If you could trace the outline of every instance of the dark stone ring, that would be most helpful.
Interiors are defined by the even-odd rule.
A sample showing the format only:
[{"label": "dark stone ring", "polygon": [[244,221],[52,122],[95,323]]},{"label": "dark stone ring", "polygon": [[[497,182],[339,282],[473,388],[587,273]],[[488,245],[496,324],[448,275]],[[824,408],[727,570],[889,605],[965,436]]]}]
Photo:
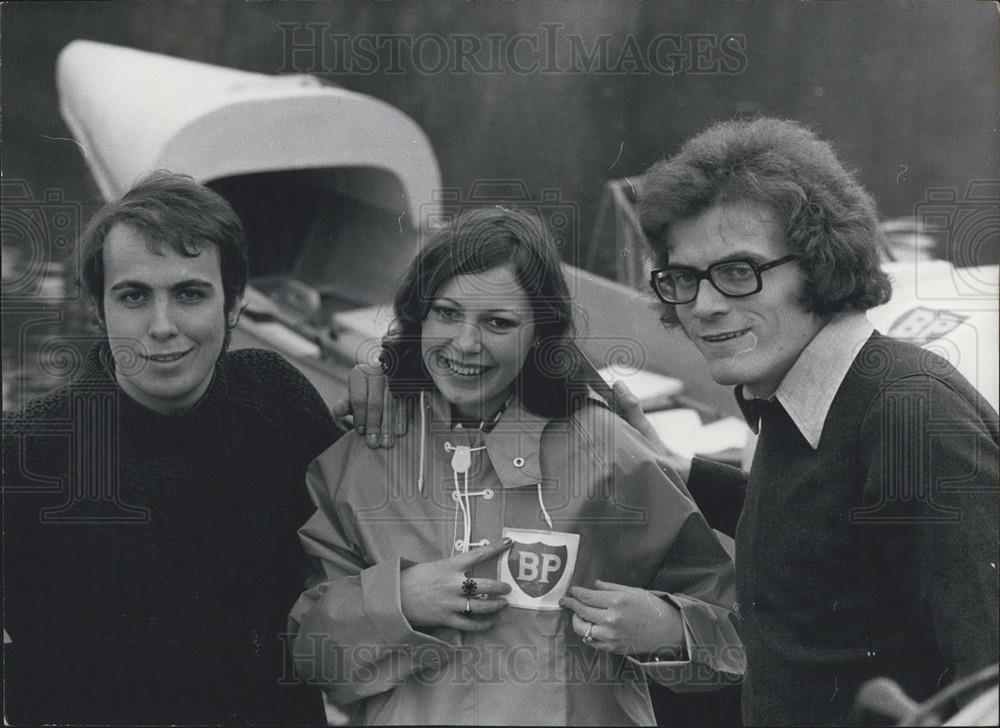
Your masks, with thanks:
[{"label": "dark stone ring", "polygon": [[478,587],[476,581],[473,579],[466,579],[462,585],[462,593],[468,596],[474,595],[477,591]]}]

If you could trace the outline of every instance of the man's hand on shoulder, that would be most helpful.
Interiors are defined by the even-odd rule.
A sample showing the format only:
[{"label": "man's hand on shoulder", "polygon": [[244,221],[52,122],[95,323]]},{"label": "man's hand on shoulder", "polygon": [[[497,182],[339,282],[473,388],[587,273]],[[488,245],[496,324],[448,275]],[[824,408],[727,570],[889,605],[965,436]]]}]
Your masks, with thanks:
[{"label": "man's hand on shoulder", "polygon": [[348,384],[348,396],[335,401],[332,411],[337,422],[346,429],[354,428],[357,434],[366,438],[366,443],[370,448],[394,447],[396,437],[406,435],[409,411],[413,404],[409,400],[392,395],[388,386],[387,378],[379,365],[356,365],[350,372]]}]

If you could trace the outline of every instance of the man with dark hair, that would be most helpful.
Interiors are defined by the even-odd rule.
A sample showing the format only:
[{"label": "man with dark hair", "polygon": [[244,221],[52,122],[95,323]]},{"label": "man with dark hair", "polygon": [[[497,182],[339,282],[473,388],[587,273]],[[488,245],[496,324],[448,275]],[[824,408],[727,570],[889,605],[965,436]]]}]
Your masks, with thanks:
[{"label": "man with dark hair", "polygon": [[[731,386],[750,425],[760,435],[750,474],[696,457],[693,463],[666,452],[711,525],[736,536],[736,565],[747,665],[743,691],[743,720],[749,725],[846,725],[862,719],[853,705],[861,685],[874,676],[892,677],[911,695],[922,700],[949,683],[998,660],[998,414],[950,364],[932,353],[873,331],[864,312],[888,300],[892,286],[879,264],[875,203],[824,142],[795,122],[763,118],[719,123],[688,141],[676,156],[653,165],[642,182],[639,199],[642,225],[658,261],[650,280],[667,325],[679,325],[703,355],[714,381]],[[619,383],[615,389],[620,410],[651,441],[659,440],[631,394]],[[352,380],[353,407],[367,422],[369,435],[379,427],[371,405],[382,403],[376,380],[366,412],[358,375]]]},{"label": "man with dark hair", "polygon": [[891,284],[879,267],[877,221],[873,201],[837,159],[829,145],[796,123],[769,119],[719,123],[686,143],[675,157],[655,164],[645,177],[640,198],[641,223],[658,260],[650,283],[664,306],[664,321],[679,325],[705,358],[714,381],[735,386],[738,403],[759,439],[748,480],[739,472],[695,458],[687,485],[710,521],[736,533],[737,573],[748,665],[743,690],[743,711],[746,724],[843,725],[859,719],[852,706],[860,686],[869,678],[887,674],[921,700],[950,682],[996,661],[998,648],[998,422],[996,413],[960,374],[935,354],[875,332],[863,312],[888,300]]},{"label": "man with dark hair", "polygon": [[187,177],[158,171],[97,212],[83,235],[81,278],[106,337],[95,344],[72,382],[3,416],[4,520],[4,625],[13,641],[5,646],[5,717],[10,723],[163,724],[280,724],[323,723],[322,697],[310,687],[295,684],[282,638],[287,610],[300,592],[305,566],[295,532],[313,510],[304,487],[304,467],[339,435],[321,398],[306,379],[278,355],[260,350],[225,351],[238,317],[247,280],[246,248],[240,221],[225,199]]}]

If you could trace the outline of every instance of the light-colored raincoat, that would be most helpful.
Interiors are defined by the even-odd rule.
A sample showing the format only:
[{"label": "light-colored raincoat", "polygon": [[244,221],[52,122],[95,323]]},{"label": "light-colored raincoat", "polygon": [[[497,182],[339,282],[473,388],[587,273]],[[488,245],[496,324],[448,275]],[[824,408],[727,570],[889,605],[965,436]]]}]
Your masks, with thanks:
[{"label": "light-colored raincoat", "polygon": [[[644,439],[626,423],[596,403],[588,403],[566,420],[550,420],[527,411],[515,398],[489,433],[451,424],[447,402],[438,394],[422,398],[417,420],[393,449],[369,450],[361,437],[344,437],[313,462],[306,479],[318,511],[300,530],[301,543],[322,575],[297,601],[289,617],[297,672],[303,678],[324,683],[328,697],[360,723],[451,724],[654,724],[645,675],[679,690],[710,689],[741,678],[744,660],[733,611],[733,563],[674,473],[660,466]],[[597,651],[572,632],[571,613],[556,604],[569,585],[592,587],[596,578],[649,589],[681,608],[689,658],[679,662],[646,662]],[[434,561],[506,536],[519,541],[496,561],[477,565],[470,576],[502,578],[514,587],[492,628],[482,634],[443,628],[420,631],[410,626],[400,606],[400,571],[413,563]],[[463,474],[462,458],[471,459]]]}]

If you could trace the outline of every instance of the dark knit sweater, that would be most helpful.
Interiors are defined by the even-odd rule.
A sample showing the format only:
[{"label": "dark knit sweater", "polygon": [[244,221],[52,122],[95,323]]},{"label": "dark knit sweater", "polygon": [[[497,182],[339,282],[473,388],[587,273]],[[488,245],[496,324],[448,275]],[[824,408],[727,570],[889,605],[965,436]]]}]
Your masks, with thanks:
[{"label": "dark knit sweater", "polygon": [[159,415],[139,405],[115,386],[107,344],[95,346],[74,382],[3,416],[5,583],[4,626],[14,641],[4,649],[7,719],[12,722],[286,724],[323,721],[319,694],[306,686],[278,684],[289,672],[283,642],[287,612],[301,590],[304,567],[296,532],[312,511],[304,486],[304,470],[309,461],[336,439],[337,429],[313,385],[278,355],[257,349],[229,352],[217,365],[211,387],[193,408],[177,416]]},{"label": "dark knit sweater", "polygon": [[[761,430],[737,532],[737,576],[748,665],[743,691],[744,721],[749,725],[845,725],[859,721],[852,707],[859,687],[869,678],[885,674],[900,683],[912,697],[922,700],[951,681],[998,660],[998,415],[946,361],[918,347],[875,334],[864,345],[838,391],[826,420],[818,450],[812,449],[778,402],[763,406]],[[702,464],[692,470],[691,489],[698,503],[725,521],[735,509],[721,492],[740,493],[738,474]]]}]

